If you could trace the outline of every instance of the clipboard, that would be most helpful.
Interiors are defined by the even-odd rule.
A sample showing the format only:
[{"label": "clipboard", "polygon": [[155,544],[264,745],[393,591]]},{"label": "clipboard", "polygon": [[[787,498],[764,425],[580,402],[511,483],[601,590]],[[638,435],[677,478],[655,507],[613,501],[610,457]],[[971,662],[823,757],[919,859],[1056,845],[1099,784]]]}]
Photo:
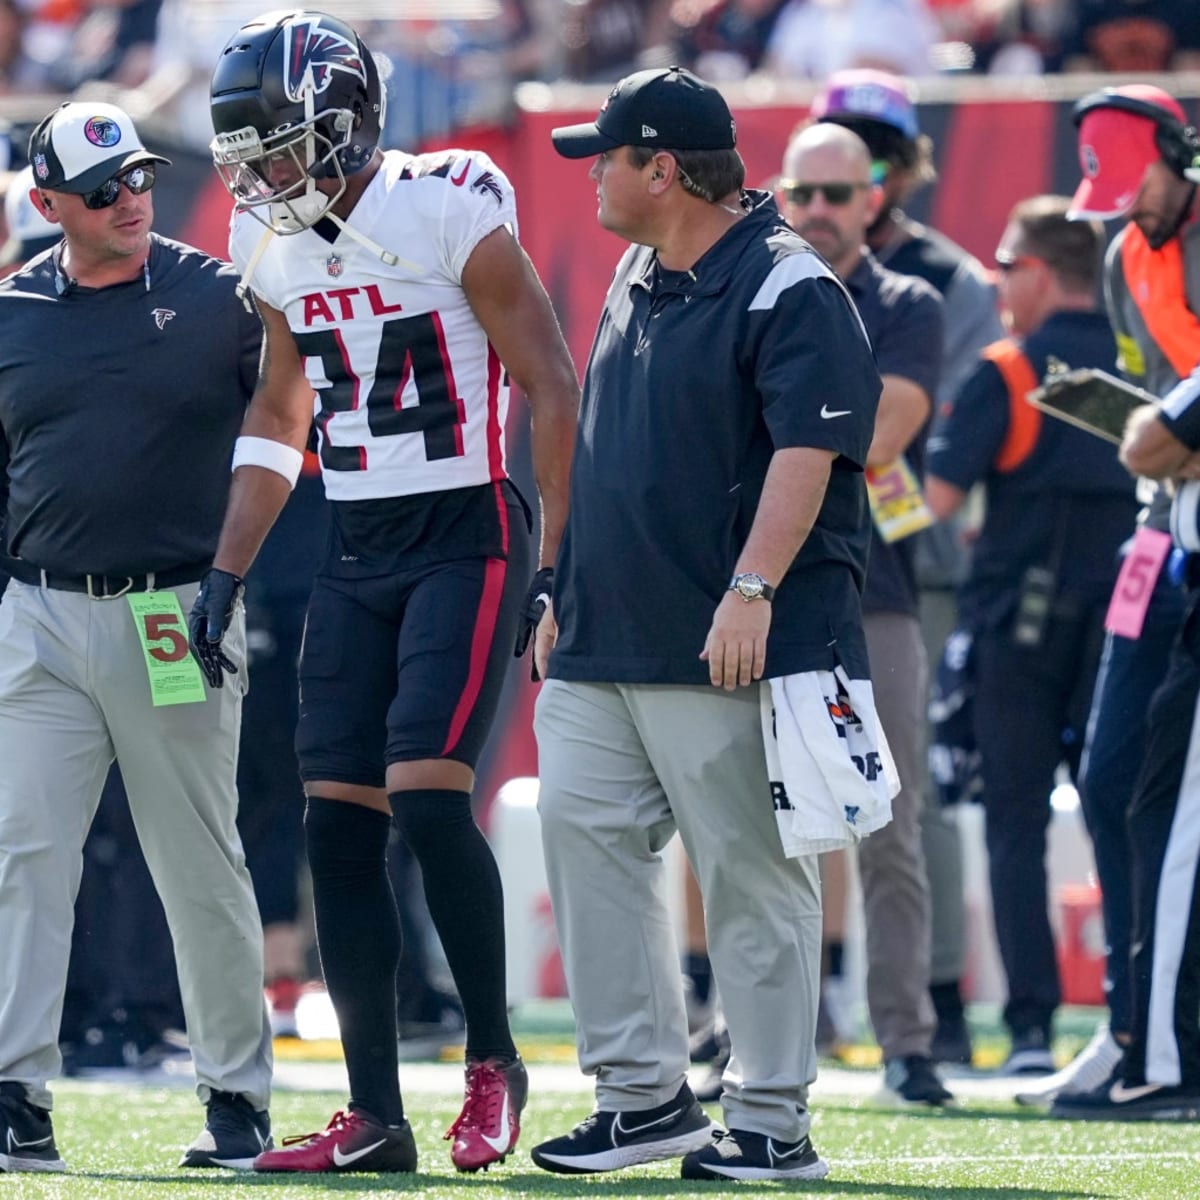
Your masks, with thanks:
[{"label": "clipboard", "polygon": [[1042,385],[1027,394],[1027,401],[1040,410],[1117,445],[1121,444],[1129,414],[1141,406],[1160,403],[1158,397],[1096,367],[1070,370],[1048,371]]}]

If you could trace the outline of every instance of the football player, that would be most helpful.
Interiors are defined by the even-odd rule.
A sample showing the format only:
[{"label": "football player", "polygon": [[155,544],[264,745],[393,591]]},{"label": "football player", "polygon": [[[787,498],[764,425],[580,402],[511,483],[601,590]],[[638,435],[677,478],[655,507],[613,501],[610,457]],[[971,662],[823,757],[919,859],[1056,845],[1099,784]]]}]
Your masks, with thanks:
[{"label": "football player", "polygon": [[474,767],[491,724],[511,650],[527,639],[526,597],[533,571],[530,512],[505,472],[509,372],[531,403],[533,464],[542,507],[540,558],[531,596],[546,596],[563,523],[579,396],[577,377],[546,293],[519,243],[513,187],[487,155],[467,150],[420,156],[378,148],[386,98],[374,58],[352,27],[324,13],[270,13],[242,27],[225,46],[211,80],[215,164],[236,203],[229,250],[261,312],[266,340],[260,379],[235,451],[231,495],[219,549],[192,615],[193,646],[214,685],[227,668],[220,642],[257,548],[291,491],[313,420],[334,529],[309,605],[303,650],[297,749],[307,796],[305,824],[319,947],[348,1065],[351,1099],[322,1132],[255,1160],[262,1171],[414,1171],[418,1160],[397,1080],[395,983],[400,934],[384,861],[389,827],[394,818],[421,865],[428,903],[467,1017],[465,1106],[449,1132],[455,1166],[469,1172],[503,1159],[516,1143],[527,1080],[507,1024],[501,882],[491,850],[471,815]]}]

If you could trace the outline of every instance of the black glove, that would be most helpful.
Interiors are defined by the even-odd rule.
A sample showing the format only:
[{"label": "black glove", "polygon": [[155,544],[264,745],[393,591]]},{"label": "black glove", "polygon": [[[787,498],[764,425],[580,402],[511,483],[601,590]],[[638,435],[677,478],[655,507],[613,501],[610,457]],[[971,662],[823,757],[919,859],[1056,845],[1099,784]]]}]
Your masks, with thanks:
[{"label": "black glove", "polygon": [[191,649],[210,686],[214,688],[222,688],[225,671],[235,675],[237,668],[221,648],[222,639],[231,622],[236,605],[244,589],[244,580],[239,576],[214,567],[205,572],[188,621]]},{"label": "black glove", "polygon": [[[523,657],[531,638],[551,601],[553,593],[554,569],[550,567],[543,567],[536,573],[528,591],[520,616],[514,650],[514,656],[518,658]],[[531,678],[536,682],[540,678],[535,663],[531,669]]]}]

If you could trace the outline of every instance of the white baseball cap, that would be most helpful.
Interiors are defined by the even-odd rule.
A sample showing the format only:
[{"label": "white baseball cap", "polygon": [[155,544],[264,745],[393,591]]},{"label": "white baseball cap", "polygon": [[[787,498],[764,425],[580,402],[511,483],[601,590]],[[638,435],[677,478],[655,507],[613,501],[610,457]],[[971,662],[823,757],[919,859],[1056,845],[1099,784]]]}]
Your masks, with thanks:
[{"label": "white baseball cap", "polygon": [[129,115],[114,105],[88,102],[66,102],[46,116],[35,129],[30,139],[29,154],[36,185],[50,190],[81,194],[92,191],[120,172],[140,163],[159,162],[169,164],[170,160],[145,150]]},{"label": "white baseball cap", "polygon": [[0,249],[0,266],[10,266],[14,263],[27,261],[59,240],[62,235],[61,228],[45,219],[30,199],[29,192],[35,185],[33,170],[27,166],[11,177],[5,196],[4,208],[9,240]]}]

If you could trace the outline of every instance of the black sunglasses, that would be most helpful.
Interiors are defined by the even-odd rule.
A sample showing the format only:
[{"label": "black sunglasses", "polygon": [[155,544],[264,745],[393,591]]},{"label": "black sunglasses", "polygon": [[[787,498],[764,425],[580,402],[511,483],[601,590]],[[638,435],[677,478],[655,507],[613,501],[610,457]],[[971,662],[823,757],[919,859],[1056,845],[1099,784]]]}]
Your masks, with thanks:
[{"label": "black sunglasses", "polygon": [[97,210],[109,207],[117,202],[122,184],[133,194],[141,194],[150,190],[155,183],[155,168],[152,162],[132,167],[112,177],[93,190],[82,194],[83,203],[89,210]]},{"label": "black sunglasses", "polygon": [[873,184],[860,182],[844,182],[803,184],[788,180],[781,180],[779,185],[782,193],[789,202],[803,206],[809,205],[817,192],[822,194],[827,203],[836,206],[847,205],[856,191],[870,188]]}]

